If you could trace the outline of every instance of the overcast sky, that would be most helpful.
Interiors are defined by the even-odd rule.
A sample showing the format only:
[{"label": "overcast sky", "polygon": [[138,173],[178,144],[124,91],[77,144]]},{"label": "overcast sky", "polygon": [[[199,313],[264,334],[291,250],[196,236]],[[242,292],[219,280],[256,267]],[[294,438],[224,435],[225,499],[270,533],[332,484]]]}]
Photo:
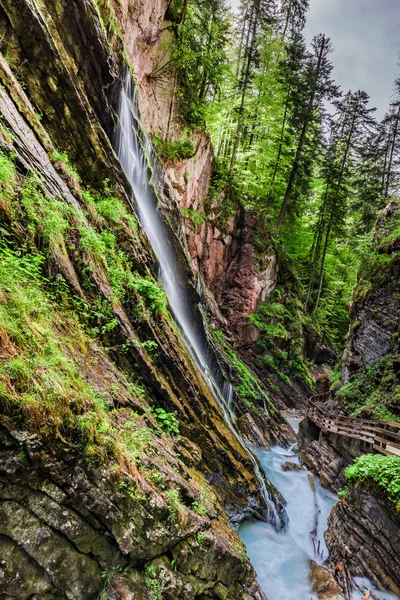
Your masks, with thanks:
[{"label": "overcast sky", "polygon": [[[388,106],[389,98],[393,92],[393,83],[396,76],[400,76],[400,68],[397,64],[400,47],[400,0],[310,0],[310,7],[305,34],[308,42],[317,33],[324,33],[330,37],[334,48],[332,59],[335,66],[334,77],[336,81],[345,91],[363,89],[370,95],[372,105],[377,107],[376,117],[382,117]],[[239,4],[239,0],[229,0],[234,7]]]}]

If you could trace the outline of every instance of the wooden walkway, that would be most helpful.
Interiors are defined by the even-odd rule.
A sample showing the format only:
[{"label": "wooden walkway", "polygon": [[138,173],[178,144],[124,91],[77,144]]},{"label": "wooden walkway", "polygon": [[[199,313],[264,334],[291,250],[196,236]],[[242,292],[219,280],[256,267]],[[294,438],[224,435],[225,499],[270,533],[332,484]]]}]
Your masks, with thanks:
[{"label": "wooden walkway", "polygon": [[392,455],[400,457],[400,423],[384,421],[377,421],[354,418],[341,417],[335,418],[325,413],[323,409],[310,399],[307,414],[308,418],[312,421],[324,432],[331,432],[351,438],[357,439],[371,445],[374,450],[386,455]]}]

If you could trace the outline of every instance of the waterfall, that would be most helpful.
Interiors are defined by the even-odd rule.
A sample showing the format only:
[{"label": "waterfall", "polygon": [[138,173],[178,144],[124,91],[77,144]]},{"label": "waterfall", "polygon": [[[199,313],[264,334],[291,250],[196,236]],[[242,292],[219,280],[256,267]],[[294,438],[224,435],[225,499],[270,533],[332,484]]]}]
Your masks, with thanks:
[{"label": "waterfall", "polygon": [[[237,431],[234,424],[235,419],[233,407],[233,388],[230,382],[223,376],[218,364],[213,355],[204,332],[200,332],[196,326],[196,318],[193,307],[179,281],[180,266],[176,250],[170,240],[166,226],[157,209],[157,199],[152,186],[149,163],[153,169],[153,177],[161,176],[159,164],[153,152],[151,144],[141,125],[135,88],[130,73],[128,73],[121,93],[119,107],[119,125],[116,135],[115,150],[125,174],[131,186],[140,222],[150,242],[159,264],[159,277],[167,296],[170,309],[196,364],[222,411],[227,425],[250,457],[253,463],[255,473],[260,483],[260,489],[268,510],[270,520],[278,527],[281,519],[266,487],[264,477],[260,470],[258,462]],[[139,142],[138,131],[142,137]]]}]

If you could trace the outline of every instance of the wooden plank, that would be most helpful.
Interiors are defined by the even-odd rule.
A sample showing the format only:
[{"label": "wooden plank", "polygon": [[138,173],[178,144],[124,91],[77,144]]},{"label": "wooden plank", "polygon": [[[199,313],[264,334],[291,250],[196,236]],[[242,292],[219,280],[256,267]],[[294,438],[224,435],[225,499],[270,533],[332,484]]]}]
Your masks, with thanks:
[{"label": "wooden plank", "polygon": [[380,420],[375,422],[383,425],[392,427],[400,429],[400,423],[397,422],[385,421]]},{"label": "wooden plank", "polygon": [[[400,456],[400,452],[396,449],[389,447],[388,447],[385,449],[380,446],[377,445],[372,447],[379,452],[379,453],[390,456]],[[399,452],[399,454],[396,453]]]},{"label": "wooden plank", "polygon": [[384,438],[376,437],[375,440],[382,443],[389,445],[392,447],[400,450],[400,444],[393,442],[393,441],[386,438]]}]

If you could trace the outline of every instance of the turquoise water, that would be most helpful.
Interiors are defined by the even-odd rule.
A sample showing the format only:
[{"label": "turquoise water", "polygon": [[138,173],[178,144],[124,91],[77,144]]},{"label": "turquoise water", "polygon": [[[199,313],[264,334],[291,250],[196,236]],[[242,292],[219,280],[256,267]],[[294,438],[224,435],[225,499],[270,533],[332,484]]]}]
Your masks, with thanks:
[{"label": "turquoise water", "polygon": [[[327,556],[327,551],[323,535],[327,525],[327,520],[332,508],[337,501],[337,496],[323,489],[318,479],[306,471],[282,471],[282,465],[287,461],[299,464],[298,456],[290,450],[274,446],[271,450],[253,448],[260,461],[267,476],[284,497],[287,502],[286,509],[290,520],[286,531],[278,533],[272,526],[262,522],[244,522],[239,529],[239,534],[246,547],[251,561],[257,573],[259,584],[269,600],[317,600],[317,596],[312,592],[309,580],[309,563],[310,559],[322,565]],[[367,579],[355,579],[362,591],[353,591],[351,600],[360,600],[369,587],[373,593],[376,589]],[[397,596],[386,592],[379,592],[376,597],[380,600],[397,600]]]}]

